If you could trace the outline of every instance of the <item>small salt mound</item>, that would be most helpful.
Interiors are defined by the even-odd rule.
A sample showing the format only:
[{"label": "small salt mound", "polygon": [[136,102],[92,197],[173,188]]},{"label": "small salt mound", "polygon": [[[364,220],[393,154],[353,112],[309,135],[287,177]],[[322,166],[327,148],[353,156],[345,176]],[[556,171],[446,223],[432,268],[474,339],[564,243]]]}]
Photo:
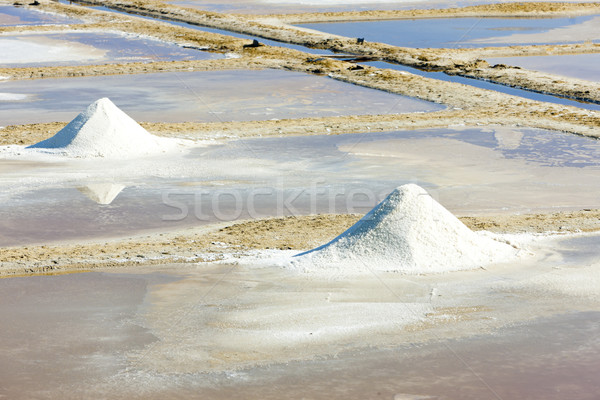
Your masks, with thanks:
[{"label": "small salt mound", "polygon": [[135,121],[117,107],[107,98],[102,98],[93,103],[54,136],[29,147],[29,149],[44,149],[48,152],[56,152],[73,157],[131,157],[154,154],[170,150],[176,147],[181,141],[153,136],[143,128]]},{"label": "small salt mound", "polygon": [[475,268],[515,256],[517,250],[511,246],[473,232],[429,195],[423,188],[413,184],[407,184],[399,187],[364,217],[346,231],[326,245],[298,255],[293,262],[295,266],[309,272],[323,271],[349,273],[375,271],[395,271],[414,274],[427,273],[437,273]]}]

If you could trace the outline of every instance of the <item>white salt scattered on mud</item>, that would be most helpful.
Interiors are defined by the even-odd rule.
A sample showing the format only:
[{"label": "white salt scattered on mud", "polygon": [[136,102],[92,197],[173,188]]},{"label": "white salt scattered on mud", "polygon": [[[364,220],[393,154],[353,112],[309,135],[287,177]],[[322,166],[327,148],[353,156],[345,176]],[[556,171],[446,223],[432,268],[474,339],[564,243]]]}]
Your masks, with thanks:
[{"label": "white salt scattered on mud", "polygon": [[513,247],[472,231],[436,201],[422,188],[412,183],[397,188],[385,199],[358,222],[328,244],[297,256],[293,262],[294,267],[310,272],[331,272],[350,273],[376,271],[394,271],[413,274],[428,273],[438,273],[476,268],[492,263],[506,260],[516,255],[517,250]]},{"label": "white salt scattered on mud", "polygon": [[108,157],[113,158],[132,157],[155,154],[173,150],[184,141],[157,137],[150,134],[135,121],[117,107],[107,98],[102,98],[93,103],[66,126],[55,135],[50,138],[28,147],[26,149],[37,149],[46,152],[62,154],[67,156],[84,158],[93,157]]},{"label": "white salt scattered on mud", "polygon": [[2,58],[0,62],[4,66],[28,66],[33,63],[66,63],[70,62],[89,63],[97,63],[106,56],[107,50],[98,49],[90,45],[67,40],[53,39],[49,38],[45,35],[40,35],[30,34],[12,38],[5,36],[0,42],[0,54],[2,54]]},{"label": "white salt scattered on mud", "polygon": [[[12,93],[0,93],[0,101],[21,101],[26,100],[29,96],[28,94]],[[3,78],[1,77],[0,77],[1,80]]]}]

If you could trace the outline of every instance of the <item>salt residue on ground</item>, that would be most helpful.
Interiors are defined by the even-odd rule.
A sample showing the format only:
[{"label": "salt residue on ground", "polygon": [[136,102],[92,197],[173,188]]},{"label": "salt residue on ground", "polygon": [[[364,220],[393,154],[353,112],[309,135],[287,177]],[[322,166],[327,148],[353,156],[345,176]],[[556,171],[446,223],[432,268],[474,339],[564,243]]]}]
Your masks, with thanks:
[{"label": "salt residue on ground", "polygon": [[117,107],[107,98],[102,98],[93,103],[54,136],[26,148],[45,152],[61,154],[72,157],[112,157],[132,157],[155,154],[173,150],[184,142],[183,141],[153,136]]},{"label": "salt residue on ground", "polygon": [[518,250],[508,244],[497,241],[488,236],[473,232],[436,201],[422,188],[413,184],[407,184],[399,187],[358,222],[328,244],[298,255],[292,263],[296,268],[309,272],[319,272],[348,274],[378,271],[394,271],[413,274],[430,273],[437,273],[478,268],[491,263],[503,261],[515,257]]},{"label": "salt residue on ground", "polygon": [[[28,94],[12,93],[0,93],[0,101],[21,101],[26,100],[29,96]],[[0,77],[1,80],[3,78],[1,77]]]}]

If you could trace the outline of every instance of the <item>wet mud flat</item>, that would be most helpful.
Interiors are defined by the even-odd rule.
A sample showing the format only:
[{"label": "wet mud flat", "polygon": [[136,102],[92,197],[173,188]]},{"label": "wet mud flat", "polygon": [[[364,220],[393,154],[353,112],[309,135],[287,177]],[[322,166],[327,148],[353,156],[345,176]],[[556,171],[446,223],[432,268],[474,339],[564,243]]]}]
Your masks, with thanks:
[{"label": "wet mud flat", "polygon": [[450,393],[463,398],[494,398],[494,394],[559,399],[567,393],[571,399],[588,399],[598,389],[594,375],[598,356],[597,292],[593,287],[599,278],[593,269],[598,266],[593,250],[599,240],[597,236],[554,238],[536,245],[538,256],[522,265],[493,266],[485,270],[410,277],[394,274],[369,275],[354,279],[342,276],[323,280],[264,265],[260,267],[231,264],[162,265],[66,275],[2,279],[0,285],[9,298],[0,308],[3,320],[11,322],[2,332],[2,352],[11,355],[11,364],[0,364],[0,370],[8,379],[0,389],[1,394],[14,398],[76,398],[91,394],[122,398],[190,397],[200,394],[214,398],[229,397],[243,390],[245,398],[280,398],[281,394],[319,398],[346,398],[350,395],[442,398]]}]

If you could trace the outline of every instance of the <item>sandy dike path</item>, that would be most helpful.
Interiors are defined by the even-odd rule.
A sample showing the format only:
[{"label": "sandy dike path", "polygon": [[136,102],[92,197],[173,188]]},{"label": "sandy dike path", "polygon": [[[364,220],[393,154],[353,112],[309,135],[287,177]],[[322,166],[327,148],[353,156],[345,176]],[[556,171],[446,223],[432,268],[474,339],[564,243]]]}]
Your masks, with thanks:
[{"label": "sandy dike path", "polygon": [[[293,217],[280,217],[205,226],[170,232],[149,234],[123,239],[111,239],[5,248],[1,248],[0,277],[40,274],[54,274],[72,271],[82,271],[97,268],[116,268],[140,265],[153,265],[175,263],[192,263],[219,260],[226,254],[244,255],[253,250],[275,249],[282,250],[306,250],[330,241],[360,219],[361,215],[324,215]],[[468,217],[461,217],[460,220],[473,230],[484,230],[500,233],[535,233],[554,232],[561,234],[580,232],[595,232],[600,230],[600,210],[584,210],[573,212],[563,212],[548,214],[502,215]]]}]

